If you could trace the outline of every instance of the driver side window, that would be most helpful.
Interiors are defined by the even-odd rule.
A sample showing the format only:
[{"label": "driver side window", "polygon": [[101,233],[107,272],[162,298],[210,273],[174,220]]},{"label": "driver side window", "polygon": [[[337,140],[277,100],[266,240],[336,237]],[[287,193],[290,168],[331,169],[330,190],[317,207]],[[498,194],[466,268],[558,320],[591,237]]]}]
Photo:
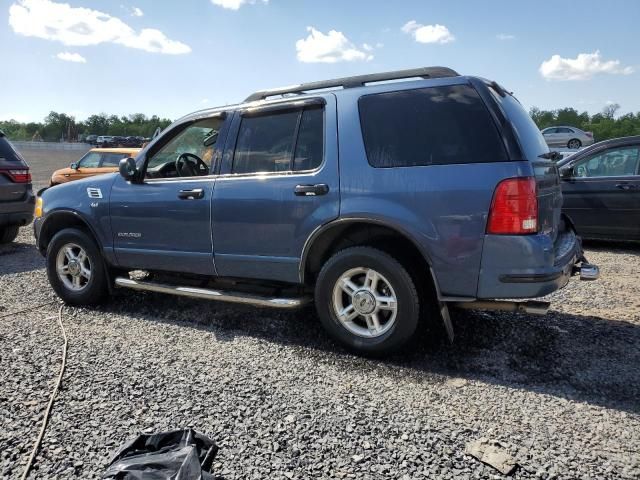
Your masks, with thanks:
[{"label": "driver side window", "polygon": [[638,175],[640,151],[640,147],[624,147],[626,148],[611,149],[586,159],[578,163],[574,166],[575,177],[580,178],[629,176]]},{"label": "driver side window", "polygon": [[200,120],[190,124],[180,130],[166,143],[158,150],[152,153],[147,162],[145,178],[173,178],[209,175],[218,133],[224,121],[221,117]]}]

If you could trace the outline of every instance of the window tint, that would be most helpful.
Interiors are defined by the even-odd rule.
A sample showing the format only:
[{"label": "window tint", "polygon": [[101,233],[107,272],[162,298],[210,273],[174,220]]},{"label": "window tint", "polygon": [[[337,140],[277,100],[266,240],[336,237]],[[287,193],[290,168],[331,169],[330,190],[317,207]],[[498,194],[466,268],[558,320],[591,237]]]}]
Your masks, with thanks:
[{"label": "window tint", "polygon": [[606,151],[588,158],[576,163],[574,167],[575,176],[584,178],[591,177],[633,176],[638,174],[638,170],[640,147],[626,147]]},{"label": "window tint", "polygon": [[[488,88],[495,100],[501,105],[514,130],[524,154],[525,158],[531,161],[539,161],[539,155],[549,152],[549,148],[544,138],[536,125],[528,113],[516,98],[510,94],[506,94],[503,98],[492,88]],[[554,128],[550,133],[556,133]]]},{"label": "window tint", "polygon": [[493,122],[481,99],[473,88],[465,85],[457,85],[394,92],[364,96],[359,101],[360,114],[363,136],[369,163],[375,167],[398,167],[503,161],[507,159],[503,143]]},{"label": "window tint", "polygon": [[322,163],[324,142],[323,107],[311,107],[303,110],[286,111],[257,116],[247,116],[243,117],[239,130],[233,162],[232,172],[238,174],[280,172],[310,170],[316,168]]},{"label": "window tint", "polygon": [[295,153],[293,170],[298,171],[311,170],[316,168],[322,163],[324,139],[323,122],[323,110],[320,106],[304,110],[301,119]]},{"label": "window tint", "polygon": [[129,157],[128,155],[123,153],[104,153],[102,156],[102,162],[101,167],[118,167],[121,159]]},{"label": "window tint", "polygon": [[243,118],[241,124],[235,149],[232,173],[282,172],[290,170],[291,158],[294,146],[294,138],[300,112],[296,110],[274,114]]},{"label": "window tint", "polygon": [[12,145],[4,136],[0,136],[0,159],[11,161],[24,161],[20,154],[14,149]]},{"label": "window tint", "polygon": [[557,131],[557,133],[561,133],[568,134],[574,133],[573,130],[572,130],[568,128],[558,128]]},{"label": "window tint", "polygon": [[95,168],[99,167],[102,154],[97,152],[90,152],[81,159],[79,163],[79,167],[86,168]]}]

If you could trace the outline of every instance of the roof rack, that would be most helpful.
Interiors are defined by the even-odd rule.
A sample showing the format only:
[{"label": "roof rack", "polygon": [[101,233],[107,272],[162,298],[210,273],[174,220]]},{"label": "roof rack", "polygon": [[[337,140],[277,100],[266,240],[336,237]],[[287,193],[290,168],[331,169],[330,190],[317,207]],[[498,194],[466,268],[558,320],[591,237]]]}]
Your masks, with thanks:
[{"label": "roof rack", "polygon": [[387,72],[334,79],[307,83],[286,87],[257,91],[246,98],[245,102],[249,102],[259,100],[263,100],[269,97],[287,94],[298,94],[316,90],[342,87],[344,89],[364,86],[370,83],[404,79],[417,77],[426,78],[441,78],[459,76],[458,72],[446,67],[424,67],[420,68]]}]

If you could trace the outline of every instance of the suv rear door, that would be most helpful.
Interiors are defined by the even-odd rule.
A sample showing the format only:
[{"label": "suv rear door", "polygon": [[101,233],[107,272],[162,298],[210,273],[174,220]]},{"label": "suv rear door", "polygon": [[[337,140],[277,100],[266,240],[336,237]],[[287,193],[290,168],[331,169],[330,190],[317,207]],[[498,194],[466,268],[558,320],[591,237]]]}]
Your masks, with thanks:
[{"label": "suv rear door", "polygon": [[334,94],[327,94],[321,97],[269,105],[237,112],[231,126],[220,174],[217,179],[212,201],[212,222],[215,263],[218,274],[222,276],[267,279],[291,282],[299,282],[299,265],[305,241],[315,229],[339,215],[339,184],[337,142],[336,103]]}]

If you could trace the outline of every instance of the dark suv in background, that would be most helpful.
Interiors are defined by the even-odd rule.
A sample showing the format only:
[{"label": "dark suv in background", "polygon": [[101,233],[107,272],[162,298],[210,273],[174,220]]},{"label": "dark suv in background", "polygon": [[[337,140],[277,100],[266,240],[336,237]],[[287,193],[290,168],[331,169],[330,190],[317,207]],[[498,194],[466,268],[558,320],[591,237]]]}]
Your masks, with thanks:
[{"label": "dark suv in background", "polygon": [[19,227],[29,224],[33,218],[35,199],[32,189],[31,178],[28,165],[7,139],[4,133],[0,129],[0,244],[12,242],[17,236]]},{"label": "dark suv in background", "polygon": [[[440,317],[453,337],[448,307],[501,309],[543,313],[549,304],[511,300],[543,296],[565,286],[571,276],[579,272],[584,280],[597,278],[598,268],[585,263],[580,242],[568,220],[561,215],[562,197],[558,171],[542,135],[520,103],[498,83],[459,74],[450,69],[437,67],[337,79],[254,93],[242,103],[196,112],[175,122],[136,156],[120,162],[120,174],[103,175],[47,189],[39,199],[41,210],[34,226],[39,250],[46,255],[49,281],[58,295],[70,304],[88,304],[103,300],[111,286],[290,309],[313,299],[322,324],[337,341],[361,353],[384,354],[401,348],[413,337],[420,320]],[[147,270],[147,278],[128,276],[131,270]]]}]

